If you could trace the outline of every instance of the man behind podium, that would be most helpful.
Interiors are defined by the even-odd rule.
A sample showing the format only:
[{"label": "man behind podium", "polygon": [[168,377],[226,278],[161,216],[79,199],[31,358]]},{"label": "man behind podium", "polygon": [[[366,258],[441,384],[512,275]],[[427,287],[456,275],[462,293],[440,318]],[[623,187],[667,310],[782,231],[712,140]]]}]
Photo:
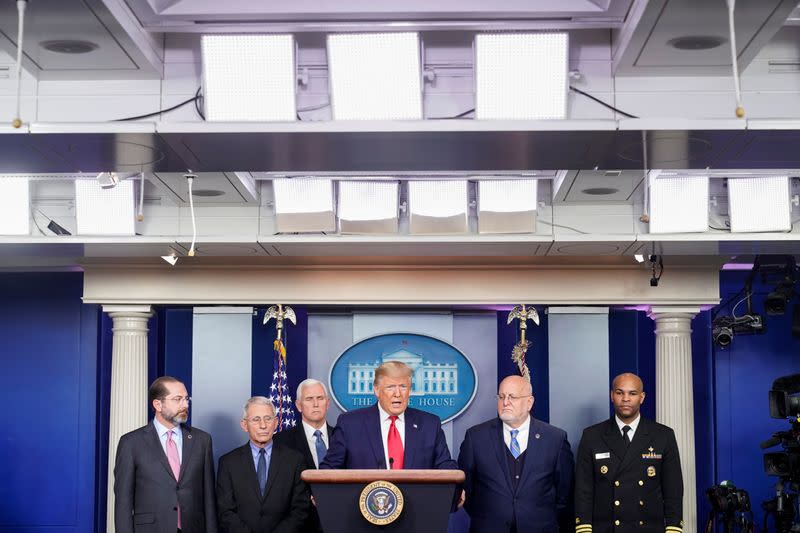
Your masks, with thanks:
[{"label": "man behind podium", "polygon": [[565,431],[534,418],[530,414],[534,401],[531,384],[521,376],[509,376],[502,381],[498,389],[497,402],[498,417],[473,427],[467,431],[459,455],[459,464],[466,474],[465,486],[466,500],[464,505],[471,519],[470,529],[471,533],[551,533],[568,530],[574,462]]},{"label": "man behind podium", "polygon": [[407,364],[395,361],[386,361],[376,369],[373,386],[378,402],[370,407],[354,410],[339,416],[327,454],[320,465],[320,469],[458,469],[457,463],[452,460],[438,416],[408,407],[413,371]]},{"label": "man behind podium", "polygon": [[278,422],[271,401],[261,395],[249,399],[245,405],[240,425],[250,438],[244,446],[237,448],[220,458],[216,492],[220,531],[228,533],[298,533],[302,532],[310,510],[310,501],[307,487],[300,477],[306,461],[298,451],[273,443],[272,438]]},{"label": "man behind podium", "polygon": [[[333,429],[327,422],[327,413],[330,401],[324,384],[316,379],[310,378],[301,382],[298,386],[295,404],[302,417],[301,422],[293,428],[281,431],[275,435],[274,440],[276,444],[284,445],[297,451],[302,454],[305,460],[305,468],[310,469],[318,468],[319,463],[325,458]],[[316,508],[312,505],[305,531],[316,532],[322,531]]]}]

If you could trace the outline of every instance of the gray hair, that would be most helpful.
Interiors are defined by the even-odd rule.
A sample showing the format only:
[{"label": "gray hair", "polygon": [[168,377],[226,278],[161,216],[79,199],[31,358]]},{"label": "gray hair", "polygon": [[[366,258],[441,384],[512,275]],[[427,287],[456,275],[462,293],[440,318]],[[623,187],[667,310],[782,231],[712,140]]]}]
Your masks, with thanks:
[{"label": "gray hair", "polygon": [[267,398],[263,396],[253,396],[247,400],[243,407],[243,411],[242,418],[244,421],[247,417],[247,413],[249,406],[254,405],[260,405],[269,406],[272,412],[273,416],[275,415],[275,410],[274,406],[271,401]]},{"label": "gray hair", "polygon": [[324,383],[318,380],[312,378],[308,378],[300,383],[299,384],[296,391],[296,395],[295,399],[299,401],[301,399],[302,393],[303,388],[307,386],[320,385],[324,392],[326,399],[328,396],[328,392],[326,387]]}]

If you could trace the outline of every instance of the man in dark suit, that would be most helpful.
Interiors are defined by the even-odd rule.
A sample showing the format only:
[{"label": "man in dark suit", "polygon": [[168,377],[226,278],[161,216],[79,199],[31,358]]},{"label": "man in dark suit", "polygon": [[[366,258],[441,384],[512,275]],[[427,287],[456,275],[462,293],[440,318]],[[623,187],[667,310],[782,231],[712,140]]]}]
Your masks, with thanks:
[{"label": "man in dark suit", "polygon": [[682,510],[683,484],[677,443],[672,429],[640,416],[640,407],[645,397],[642,380],[634,374],[627,373],[617,376],[613,381],[610,396],[614,407],[615,417],[585,429],[578,449],[575,496],[576,533],[626,532],[653,533],[682,533]]},{"label": "man in dark suit", "polygon": [[249,435],[248,443],[220,457],[217,484],[217,502],[220,530],[229,533],[300,533],[308,518],[310,502],[307,485],[299,478],[305,466],[305,460],[299,452],[274,443],[272,439],[277,423],[274,408],[270,400],[261,395],[249,399],[245,405],[240,427]]},{"label": "man in dark suit", "polygon": [[[290,429],[281,431],[275,435],[274,440],[276,444],[284,445],[297,451],[303,455],[305,460],[305,468],[310,469],[318,468],[319,462],[324,459],[330,444],[330,437],[334,428],[327,423],[327,413],[330,402],[325,385],[316,379],[308,378],[298,385],[295,405],[302,418],[301,423]],[[316,508],[312,504],[305,530],[313,533],[321,531],[321,526]]]},{"label": "man in dark suit", "polygon": [[412,382],[412,369],[404,363],[395,361],[386,361],[376,369],[373,386],[377,404],[370,407],[359,409],[340,415],[325,460],[320,463],[320,469],[458,469],[457,463],[452,460],[441,426],[440,420],[437,416],[412,408],[407,408]]},{"label": "man in dark suit", "polygon": [[521,376],[509,376],[500,383],[497,398],[498,417],[468,429],[461,446],[458,464],[465,473],[465,508],[470,517],[470,532],[550,533],[569,528],[574,462],[565,431],[529,416],[534,403],[531,384]]},{"label": "man in dark suit", "polygon": [[275,442],[293,449],[304,455],[308,469],[318,468],[320,460],[324,459],[330,444],[330,437],[334,429],[327,421],[327,413],[330,401],[325,385],[316,379],[308,378],[298,385],[295,404],[302,417],[301,423],[290,429],[277,433],[274,438]]},{"label": "man in dark suit", "polygon": [[184,384],[169,375],[154,380],[149,389],[149,401],[156,414],[152,423],[122,436],[117,449],[114,472],[115,512],[115,530],[119,533],[146,532],[171,533],[178,531],[185,533],[215,533],[217,529],[215,507],[213,458],[211,437],[199,429],[186,426],[190,399]]}]

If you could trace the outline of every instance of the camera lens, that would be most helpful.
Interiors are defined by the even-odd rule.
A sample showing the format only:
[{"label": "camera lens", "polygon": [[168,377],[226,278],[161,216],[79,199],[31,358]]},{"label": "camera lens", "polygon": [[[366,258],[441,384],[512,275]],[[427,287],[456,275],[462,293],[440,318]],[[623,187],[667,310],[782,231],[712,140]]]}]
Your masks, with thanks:
[{"label": "camera lens", "polygon": [[713,340],[717,345],[722,346],[727,346],[731,343],[733,335],[733,331],[730,327],[724,326],[719,327],[714,327],[712,331],[712,336]]}]

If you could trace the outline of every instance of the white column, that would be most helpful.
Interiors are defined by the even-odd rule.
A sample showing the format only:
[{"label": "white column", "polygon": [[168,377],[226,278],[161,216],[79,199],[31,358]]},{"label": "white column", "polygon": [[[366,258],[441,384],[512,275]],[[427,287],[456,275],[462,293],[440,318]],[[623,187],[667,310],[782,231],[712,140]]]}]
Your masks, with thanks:
[{"label": "white column", "polygon": [[111,395],[110,404],[107,502],[107,533],[114,533],[114,467],[118,442],[122,435],[146,424],[148,417],[147,392],[148,386],[148,320],[153,314],[150,305],[106,305],[102,308],[113,319]]},{"label": "white column", "polygon": [[655,321],[656,347],[656,420],[672,428],[675,433],[680,455],[684,487],[683,510],[684,533],[696,533],[697,526],[695,448],[691,329],[691,320],[700,311],[699,307],[689,306],[660,306],[651,308],[649,316]]}]

